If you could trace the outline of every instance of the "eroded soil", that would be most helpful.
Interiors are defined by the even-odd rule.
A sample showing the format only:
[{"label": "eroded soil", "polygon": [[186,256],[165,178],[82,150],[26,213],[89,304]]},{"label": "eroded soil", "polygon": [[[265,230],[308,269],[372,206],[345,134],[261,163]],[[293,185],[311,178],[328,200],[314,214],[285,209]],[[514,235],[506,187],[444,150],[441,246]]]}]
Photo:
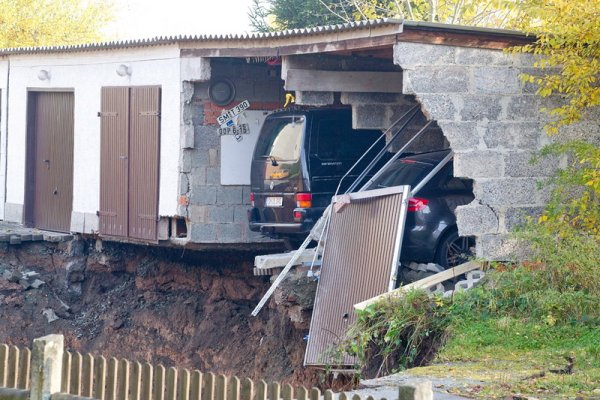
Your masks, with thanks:
[{"label": "eroded soil", "polygon": [[103,243],[100,247],[93,241],[76,240],[68,243],[33,243],[0,247],[0,342],[30,347],[32,339],[51,333],[63,333],[67,349],[115,357],[240,376],[309,385],[316,382],[316,372],[302,367],[305,344],[304,338],[308,331],[315,284],[303,275],[292,277],[256,318],[249,315],[270,285],[269,277],[255,277],[252,273],[254,254],[235,252],[217,252],[205,253],[141,246]]}]

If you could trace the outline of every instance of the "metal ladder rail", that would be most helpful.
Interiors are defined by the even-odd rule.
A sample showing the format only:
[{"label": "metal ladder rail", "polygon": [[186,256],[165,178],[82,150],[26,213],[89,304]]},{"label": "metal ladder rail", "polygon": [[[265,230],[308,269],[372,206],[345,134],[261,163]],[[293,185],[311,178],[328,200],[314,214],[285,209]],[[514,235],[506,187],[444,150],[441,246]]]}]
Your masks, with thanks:
[{"label": "metal ladder rail", "polygon": [[408,120],[402,125],[389,142],[385,144],[384,148],[371,160],[367,166],[359,176],[345,193],[350,193],[358,185],[357,181],[360,182],[364,177],[385,154],[400,132],[402,132],[416,116],[420,106],[417,104],[410,109],[393,123],[363,154],[350,168],[342,177],[339,182],[334,195],[338,195],[342,183],[348,176],[375,146],[381,139],[383,139],[391,132],[408,116],[409,116]]}]

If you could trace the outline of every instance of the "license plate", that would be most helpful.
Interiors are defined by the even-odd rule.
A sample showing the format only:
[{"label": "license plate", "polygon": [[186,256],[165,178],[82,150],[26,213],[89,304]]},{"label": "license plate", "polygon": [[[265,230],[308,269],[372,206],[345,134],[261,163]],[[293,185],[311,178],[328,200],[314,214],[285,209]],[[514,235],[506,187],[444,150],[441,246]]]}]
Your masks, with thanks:
[{"label": "license plate", "polygon": [[266,197],[266,204],[265,202],[266,207],[281,207],[283,203],[283,197]]}]

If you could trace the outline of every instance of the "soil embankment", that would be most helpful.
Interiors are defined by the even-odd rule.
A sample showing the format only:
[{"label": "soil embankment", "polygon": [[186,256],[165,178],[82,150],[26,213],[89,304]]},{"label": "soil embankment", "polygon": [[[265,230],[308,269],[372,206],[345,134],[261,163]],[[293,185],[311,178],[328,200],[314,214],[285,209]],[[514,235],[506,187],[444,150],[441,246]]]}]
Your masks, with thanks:
[{"label": "soil embankment", "polygon": [[203,371],[309,385],[315,383],[316,372],[302,368],[305,345],[304,338],[308,332],[312,299],[316,285],[301,273],[291,278],[256,318],[249,314],[270,285],[268,277],[254,277],[252,271],[254,254],[235,252],[196,252],[131,245],[75,240],[67,243],[33,243],[0,247],[0,342],[28,346],[34,338],[53,333],[62,333],[70,350],[173,366],[199,369]]}]

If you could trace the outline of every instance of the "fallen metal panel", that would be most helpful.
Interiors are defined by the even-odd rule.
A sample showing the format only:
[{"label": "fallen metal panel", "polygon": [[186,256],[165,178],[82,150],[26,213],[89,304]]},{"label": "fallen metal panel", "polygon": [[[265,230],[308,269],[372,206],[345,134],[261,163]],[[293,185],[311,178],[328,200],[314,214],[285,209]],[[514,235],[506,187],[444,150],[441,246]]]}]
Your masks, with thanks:
[{"label": "fallen metal panel", "polygon": [[101,145],[100,194],[99,226],[100,234],[104,235],[126,237],[128,233],[128,205],[129,145],[129,87],[102,87],[101,92],[101,111],[99,115],[101,119]]},{"label": "fallen metal panel", "polygon": [[406,215],[407,199],[411,189],[407,186],[396,187],[350,194],[335,197],[327,234],[320,279],[316,295],[307,348],[305,356],[305,365],[326,365],[351,366],[355,362],[351,356],[340,360],[332,359],[327,350],[342,342],[348,328],[355,320],[353,305],[391,290],[394,285]]},{"label": "fallen metal panel", "polygon": [[26,208],[29,222],[36,228],[62,232],[69,232],[72,207],[73,187],[73,152],[74,130],[74,108],[73,93],[67,92],[29,92],[28,128],[27,175],[28,196]]},{"label": "fallen metal panel", "polygon": [[131,92],[131,108],[130,147],[129,156],[130,160],[129,183],[129,237],[138,239],[157,241],[158,206],[159,184],[160,124],[160,87],[132,87]]}]

